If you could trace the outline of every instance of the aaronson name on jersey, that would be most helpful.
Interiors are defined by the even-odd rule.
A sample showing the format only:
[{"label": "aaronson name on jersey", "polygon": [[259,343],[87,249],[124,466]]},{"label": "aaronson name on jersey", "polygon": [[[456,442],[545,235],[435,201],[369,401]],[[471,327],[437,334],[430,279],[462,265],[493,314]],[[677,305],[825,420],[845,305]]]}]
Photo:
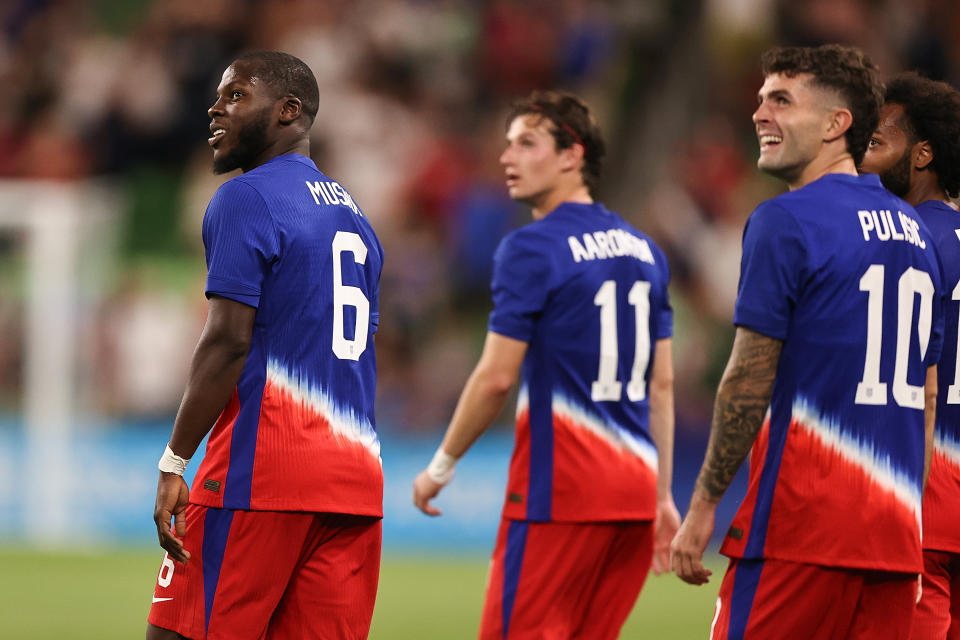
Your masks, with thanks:
[{"label": "aaronson name on jersey", "polygon": [[922,249],[926,247],[925,242],[918,233],[919,223],[914,219],[900,211],[896,212],[900,223],[900,231],[898,229],[893,216],[890,210],[859,210],[858,214],[865,242],[871,240],[871,231],[875,234],[876,239],[883,241],[893,240],[906,241]]},{"label": "aaronson name on jersey", "polygon": [[650,264],[655,264],[654,257],[647,241],[619,228],[613,228],[608,230],[582,234],[582,241],[575,236],[568,236],[568,242],[575,262],[586,260],[604,259],[623,256],[630,256]]}]

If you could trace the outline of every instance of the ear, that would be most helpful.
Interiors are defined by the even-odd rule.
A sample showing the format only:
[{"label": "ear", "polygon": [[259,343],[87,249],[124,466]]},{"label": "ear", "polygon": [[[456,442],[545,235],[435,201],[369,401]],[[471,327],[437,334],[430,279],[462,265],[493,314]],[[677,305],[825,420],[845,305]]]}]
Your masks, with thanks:
[{"label": "ear", "polygon": [[824,141],[831,142],[843,136],[849,129],[852,124],[853,118],[851,112],[847,109],[842,108],[831,111],[826,122],[826,128],[824,132]]},{"label": "ear", "polygon": [[302,112],[302,105],[301,100],[295,97],[289,96],[283,99],[279,116],[279,121],[281,125],[287,125],[291,124],[301,116]]},{"label": "ear", "polygon": [[916,143],[911,151],[911,155],[912,163],[914,167],[921,170],[927,168],[935,157],[932,148],[928,141],[924,140]]},{"label": "ear", "polygon": [[561,150],[559,154],[561,162],[561,168],[564,170],[579,170],[583,163],[585,150],[583,146],[579,143],[574,143],[569,147]]}]

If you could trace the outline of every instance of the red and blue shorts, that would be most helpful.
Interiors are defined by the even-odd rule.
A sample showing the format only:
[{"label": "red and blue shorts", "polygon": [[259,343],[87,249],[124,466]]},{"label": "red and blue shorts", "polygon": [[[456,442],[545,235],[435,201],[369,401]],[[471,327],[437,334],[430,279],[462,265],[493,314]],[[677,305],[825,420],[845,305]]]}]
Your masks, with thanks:
[{"label": "red and blue shorts", "polygon": [[770,559],[760,560],[732,559],[722,582],[711,631],[711,640],[755,640],[775,638],[779,640],[831,640],[841,638],[847,640],[908,639],[917,591],[917,574],[844,569]]},{"label": "red and blue shorts", "polygon": [[168,629],[195,640],[330,637],[349,639],[367,638],[378,585],[381,539],[381,519],[343,514],[228,510],[189,504],[186,513],[185,547],[192,555],[184,566],[165,556],[158,577],[148,621],[155,626]]},{"label": "red and blue shorts", "polygon": [[552,638],[589,638],[593,640],[616,639],[639,594],[653,559],[653,524],[649,522],[603,523],[543,523],[504,519],[501,523],[493,556],[479,636],[482,640],[508,640]]},{"label": "red and blue shorts", "polygon": [[940,551],[924,550],[924,571],[922,579],[922,596],[914,614],[910,637],[914,640],[944,639],[951,640],[960,640],[960,554]]}]

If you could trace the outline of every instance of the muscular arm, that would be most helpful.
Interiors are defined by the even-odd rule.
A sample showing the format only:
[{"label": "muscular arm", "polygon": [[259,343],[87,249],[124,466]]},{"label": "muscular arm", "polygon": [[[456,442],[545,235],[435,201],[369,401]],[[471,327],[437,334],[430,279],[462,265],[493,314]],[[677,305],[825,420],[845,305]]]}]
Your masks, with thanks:
[{"label": "muscular arm", "polygon": [[710,435],[706,454],[686,516],[671,546],[671,565],[680,578],[692,584],[704,584],[711,573],[702,566],[702,554],[713,532],[716,505],[728,487],[754,442],[768,408],[783,342],[763,335],[746,328],[738,327],[731,355],[718,389]]},{"label": "muscular arm", "polygon": [[[461,457],[484,431],[490,426],[502,409],[510,390],[517,378],[527,349],[527,343],[492,332],[488,332],[480,360],[465,385],[441,445],[442,450],[455,458]],[[414,484],[414,504],[429,515],[439,515],[440,511],[428,503],[439,491],[443,485],[432,480],[424,470],[416,478]]]},{"label": "muscular arm", "polygon": [[925,388],[925,410],[924,414],[925,432],[925,450],[923,484],[923,490],[925,491],[930,471],[932,456],[936,414],[936,409],[938,389],[937,376],[937,365],[928,367]]},{"label": "muscular arm", "polygon": [[673,386],[674,378],[672,358],[672,339],[666,338],[657,341],[654,354],[654,362],[649,385],[649,395],[650,411],[649,422],[650,432],[658,453],[657,504],[653,566],[654,573],[658,575],[664,571],[669,571],[669,546],[680,524],[680,518],[672,494],[672,476],[674,441],[674,397]]},{"label": "muscular arm", "polygon": [[[243,368],[252,337],[256,309],[225,298],[213,297],[210,302],[207,320],[192,359],[186,387],[175,421],[169,445],[173,452],[184,459],[192,457],[200,442],[212,427],[232,395]],[[176,560],[185,563],[191,555],[183,548],[181,539],[185,533],[186,524],[184,517],[189,495],[188,489],[182,477],[172,473],[159,472],[154,518],[161,546]],[[171,517],[174,521],[174,528],[170,527]]]}]

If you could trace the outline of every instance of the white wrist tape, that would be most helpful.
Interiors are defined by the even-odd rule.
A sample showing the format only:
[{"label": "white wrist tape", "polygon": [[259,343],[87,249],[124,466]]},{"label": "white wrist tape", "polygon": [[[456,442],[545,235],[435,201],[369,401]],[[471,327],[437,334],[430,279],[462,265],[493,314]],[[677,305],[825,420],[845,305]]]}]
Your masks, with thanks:
[{"label": "white wrist tape", "polygon": [[454,467],[459,459],[446,453],[441,446],[436,452],[426,470],[429,477],[436,482],[444,485],[450,482],[454,474]]},{"label": "white wrist tape", "polygon": [[190,460],[178,456],[171,450],[168,443],[165,449],[164,453],[158,464],[158,469],[163,472],[172,473],[182,476]]}]

